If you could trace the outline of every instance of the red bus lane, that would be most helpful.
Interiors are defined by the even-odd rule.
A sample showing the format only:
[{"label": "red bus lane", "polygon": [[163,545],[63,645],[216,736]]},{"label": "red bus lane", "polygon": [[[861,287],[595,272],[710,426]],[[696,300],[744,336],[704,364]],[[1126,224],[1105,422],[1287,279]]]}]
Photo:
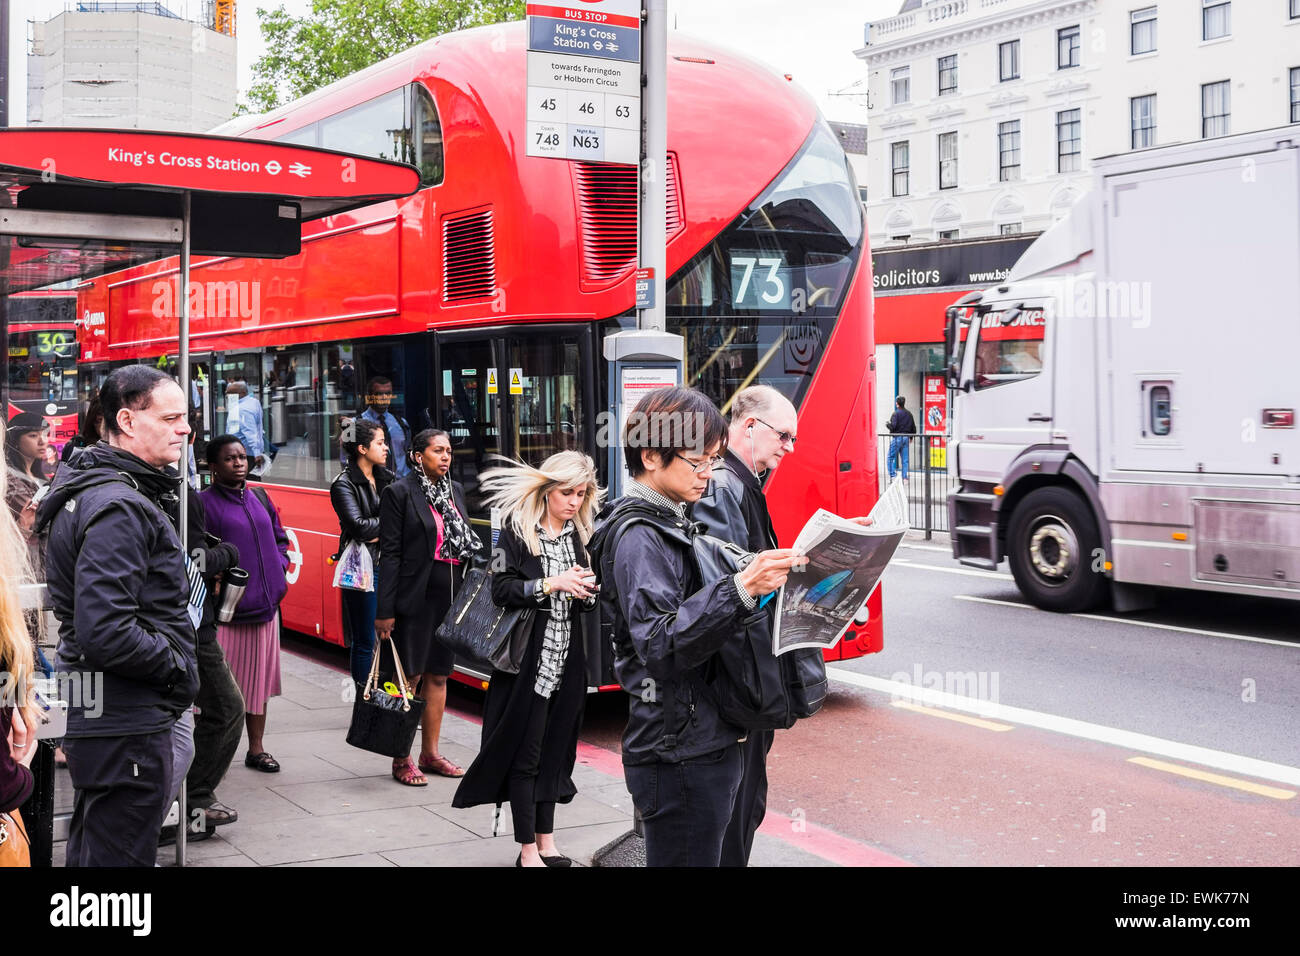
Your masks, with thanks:
[{"label": "red bus lane", "polygon": [[[1131,758],[1150,759],[1135,751],[1013,724],[1008,731],[972,724],[931,713],[894,706],[887,696],[835,684],[821,714],[777,735],[768,763],[769,810],[799,824],[820,827],[919,865],[1184,866],[1293,865],[1300,861],[1300,799],[1282,796],[1294,787],[1218,771],[1213,774],[1278,792],[1273,796],[1181,776],[1162,768],[1131,762]],[[1206,771],[1177,761],[1157,759],[1156,763]]]}]

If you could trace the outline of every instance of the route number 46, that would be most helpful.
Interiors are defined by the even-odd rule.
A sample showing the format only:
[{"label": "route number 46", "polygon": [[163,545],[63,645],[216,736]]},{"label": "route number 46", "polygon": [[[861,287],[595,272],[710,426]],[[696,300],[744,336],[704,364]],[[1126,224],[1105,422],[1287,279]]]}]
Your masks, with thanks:
[{"label": "route number 46", "polygon": [[736,292],[733,304],[740,305],[744,303],[756,266],[766,270],[766,275],[762,280],[767,288],[760,291],[756,289],[763,300],[772,305],[777,305],[785,299],[786,293],[785,283],[779,272],[784,260],[780,258],[735,256],[732,263],[745,269]]}]

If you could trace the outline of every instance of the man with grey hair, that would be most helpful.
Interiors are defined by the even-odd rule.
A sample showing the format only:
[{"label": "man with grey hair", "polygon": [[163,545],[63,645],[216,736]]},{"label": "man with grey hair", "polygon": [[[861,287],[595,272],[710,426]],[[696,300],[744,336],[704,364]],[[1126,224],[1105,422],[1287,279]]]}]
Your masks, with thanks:
[{"label": "man with grey hair", "polygon": [[[707,532],[756,553],[778,547],[761,479],[794,450],[798,426],[796,410],[789,400],[772,387],[760,385],[747,388],[736,394],[731,406],[728,445],[723,463],[715,469],[710,488],[693,507],[692,518],[705,526]],[[750,730],[742,744],[743,774],[723,846],[721,866],[747,866],[755,833],[765,816],[767,790],[766,759],[774,740],[774,729]],[[766,643],[754,651],[771,655],[770,630]],[[777,601],[769,601],[766,605],[769,615],[775,614]]]}]

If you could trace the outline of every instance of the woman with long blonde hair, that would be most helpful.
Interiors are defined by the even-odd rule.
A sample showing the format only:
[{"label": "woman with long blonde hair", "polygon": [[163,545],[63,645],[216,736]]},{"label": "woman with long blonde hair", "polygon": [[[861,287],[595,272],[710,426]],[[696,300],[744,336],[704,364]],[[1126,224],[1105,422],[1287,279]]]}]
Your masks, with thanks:
[{"label": "woman with long blonde hair", "polygon": [[489,506],[501,509],[502,529],[492,557],[492,595],[499,607],[531,607],[536,609],[527,652],[517,675],[493,671],[485,700],[481,750],[456,792],[453,807],[510,802],[516,842],[522,846],[516,866],[571,866],[554,843],[555,804],[570,802],[577,791],[572,776],[586,690],[585,644],[598,633],[598,624],[589,612],[595,608],[598,586],[589,566],[586,548],[603,495],[591,457],[572,450],[552,455],[538,469],[525,464],[488,470],[479,478]]},{"label": "woman with long blonde hair", "polygon": [[[0,812],[15,814],[31,793],[34,783],[30,767],[37,743],[36,730],[39,721],[33,699],[34,652],[21,605],[18,585],[30,579],[27,546],[7,507],[0,510],[0,567],[5,569],[0,579]],[[8,478],[4,468],[0,468],[0,499],[4,499]],[[6,838],[22,840],[21,835],[10,832]]]}]

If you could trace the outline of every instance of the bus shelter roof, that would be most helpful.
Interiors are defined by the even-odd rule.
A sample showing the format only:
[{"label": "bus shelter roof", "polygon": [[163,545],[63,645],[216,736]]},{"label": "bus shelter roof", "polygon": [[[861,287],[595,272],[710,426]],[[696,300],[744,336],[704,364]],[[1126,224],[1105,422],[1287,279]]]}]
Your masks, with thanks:
[{"label": "bus shelter roof", "polygon": [[[408,164],[296,145],[220,136],[133,130],[45,128],[0,129],[0,290],[12,293],[95,276],[177,254],[185,238],[195,254],[280,258],[300,251],[301,222],[408,195],[419,189],[420,171]],[[394,141],[395,155],[405,145]]]}]

